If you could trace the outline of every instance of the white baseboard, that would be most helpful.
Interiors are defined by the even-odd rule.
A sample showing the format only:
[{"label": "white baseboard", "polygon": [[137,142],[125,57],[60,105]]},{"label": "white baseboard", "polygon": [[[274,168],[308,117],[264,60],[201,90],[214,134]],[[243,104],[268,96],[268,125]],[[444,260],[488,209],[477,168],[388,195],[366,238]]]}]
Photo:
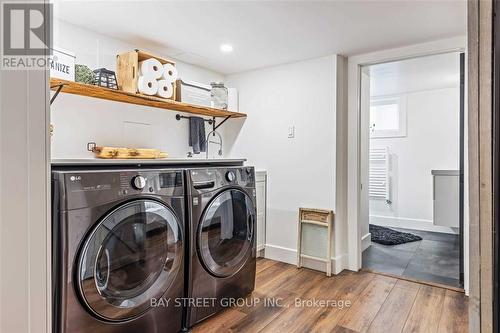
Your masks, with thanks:
[{"label": "white baseboard", "polygon": [[[297,250],[268,244],[266,244],[265,249],[265,258],[266,258],[295,265],[297,264]],[[332,262],[332,274],[338,274],[343,270],[347,268],[347,254],[343,254],[333,258],[331,258]],[[308,268],[324,272],[326,272],[326,266],[324,261],[319,260],[312,258],[302,258],[302,266]]]},{"label": "white baseboard", "polygon": [[265,257],[265,246],[263,245],[261,245],[257,247],[256,252],[256,257],[259,258]]},{"label": "white baseboard", "polygon": [[362,237],[362,251],[365,251],[370,245],[371,247],[371,233],[368,233]]},{"label": "white baseboard", "polygon": [[457,231],[453,228],[441,226],[434,225],[431,220],[418,219],[402,218],[388,216],[370,215],[369,219],[371,224],[389,227],[409,229],[427,231],[445,233],[453,234],[457,234]]}]

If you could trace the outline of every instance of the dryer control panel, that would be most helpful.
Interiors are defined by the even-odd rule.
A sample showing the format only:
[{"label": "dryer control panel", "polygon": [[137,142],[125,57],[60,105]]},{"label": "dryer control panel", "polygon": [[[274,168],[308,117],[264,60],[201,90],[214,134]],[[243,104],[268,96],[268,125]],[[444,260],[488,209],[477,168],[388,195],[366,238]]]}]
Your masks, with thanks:
[{"label": "dryer control panel", "polygon": [[187,171],[188,194],[212,191],[219,188],[227,186],[231,186],[247,188],[255,188],[255,175],[253,167],[229,167],[227,168],[214,168],[194,169]]}]

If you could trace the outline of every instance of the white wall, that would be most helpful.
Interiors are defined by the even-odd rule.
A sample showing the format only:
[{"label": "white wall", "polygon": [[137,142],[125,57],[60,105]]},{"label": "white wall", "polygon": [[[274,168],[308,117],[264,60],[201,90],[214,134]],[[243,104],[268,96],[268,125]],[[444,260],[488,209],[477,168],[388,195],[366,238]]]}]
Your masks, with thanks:
[{"label": "white wall", "polygon": [[[391,205],[386,205],[383,200],[375,199],[370,199],[370,219],[380,225],[396,221],[402,227],[424,228],[426,222],[432,230],[433,222],[432,169],[458,170],[459,154],[459,101],[458,88],[445,88],[443,89],[418,92],[406,94],[407,112],[407,136],[403,138],[371,139],[370,146],[374,148],[380,148],[389,147],[391,166]],[[440,232],[447,230],[438,228]]]},{"label": "white wall", "polygon": [[[336,129],[336,56],[328,56],[320,58],[228,76],[227,80],[230,85],[238,88],[240,93],[239,100],[240,111],[248,114],[247,120],[234,120],[225,128],[228,138],[233,144],[230,150],[231,155],[248,157],[248,165],[254,165],[268,171],[268,210],[266,232],[266,256],[285,261],[295,263],[296,255],[298,208],[303,207],[335,209]],[[334,257],[338,260],[345,251],[345,235],[342,227],[345,221],[336,221]],[[288,129],[295,125],[295,138],[288,138]],[[342,266],[337,261],[337,268]]]},{"label": "white wall", "polygon": [[[431,169],[444,169],[459,170],[459,57],[458,53],[445,54],[401,61],[397,63],[372,66],[371,75],[371,97],[378,97],[387,95],[404,97],[407,115],[407,129],[405,138],[371,138],[370,148],[382,148],[389,147],[391,171],[391,205],[386,205],[383,199],[370,199],[370,222],[375,224],[452,233],[452,228],[433,226],[433,190]],[[391,67],[397,67],[397,72],[392,71]],[[384,66],[382,70],[376,68]]]},{"label": "white wall", "polygon": [[[51,108],[52,122],[54,126],[54,134],[52,140],[52,158],[89,158],[94,156],[86,150],[86,142],[93,141],[102,146],[115,146],[148,147],[160,149],[169,153],[169,157],[185,157],[187,152],[191,150],[188,146],[188,120],[175,121],[176,112],[167,111],[162,109],[145,107],[66,94],[60,94],[55,101]],[[130,44],[82,29],[62,21],[54,21],[54,45],[77,54],[76,63],[86,65],[92,69],[105,67],[115,71],[115,62],[117,54],[130,51],[141,46]],[[175,62],[181,77],[185,79],[201,82],[224,81],[223,75],[201,68],[181,62]],[[197,157],[206,157],[204,152]],[[209,127],[207,123],[207,132]]]}]

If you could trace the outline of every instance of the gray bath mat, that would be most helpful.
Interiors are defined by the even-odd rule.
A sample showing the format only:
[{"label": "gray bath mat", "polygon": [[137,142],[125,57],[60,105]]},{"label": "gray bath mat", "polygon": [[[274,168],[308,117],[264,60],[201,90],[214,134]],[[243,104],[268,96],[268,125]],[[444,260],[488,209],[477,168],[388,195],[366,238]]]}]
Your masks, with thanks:
[{"label": "gray bath mat", "polygon": [[369,226],[369,230],[371,234],[371,241],[374,242],[385,245],[393,245],[402,244],[410,242],[419,241],[423,239],[419,236],[409,233],[400,232],[392,229],[371,224]]}]

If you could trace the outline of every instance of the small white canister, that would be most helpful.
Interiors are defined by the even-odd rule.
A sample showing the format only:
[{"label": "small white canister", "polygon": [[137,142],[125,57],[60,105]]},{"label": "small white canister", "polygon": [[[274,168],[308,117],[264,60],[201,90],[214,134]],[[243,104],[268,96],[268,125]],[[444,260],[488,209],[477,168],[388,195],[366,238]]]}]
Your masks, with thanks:
[{"label": "small white canister", "polygon": [[49,63],[50,73],[50,77],[62,79],[70,81],[75,81],[75,54],[73,53],[57,47],[52,48],[53,54],[50,58]]},{"label": "small white canister", "polygon": [[228,88],[228,107],[227,109],[228,111],[237,112],[239,111],[238,92],[239,91],[235,88]]}]

